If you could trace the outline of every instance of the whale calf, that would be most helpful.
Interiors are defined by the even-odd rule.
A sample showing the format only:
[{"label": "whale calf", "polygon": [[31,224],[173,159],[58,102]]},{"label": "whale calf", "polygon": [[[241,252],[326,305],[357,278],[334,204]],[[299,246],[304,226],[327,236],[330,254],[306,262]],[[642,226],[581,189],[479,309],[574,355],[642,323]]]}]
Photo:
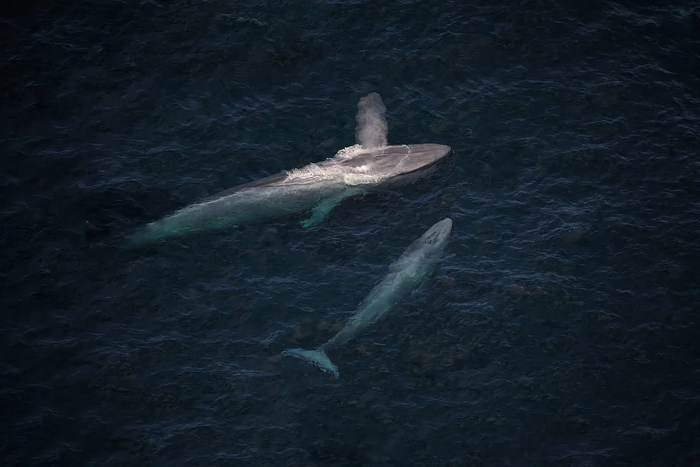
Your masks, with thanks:
[{"label": "whale calf", "polygon": [[405,296],[411,293],[436,266],[448,241],[452,228],[452,219],[446,218],[432,226],[403,253],[400,258],[390,265],[388,274],[367,296],[360,304],[355,314],[335,336],[315,350],[309,350],[298,348],[284,350],[281,355],[297,357],[313,365],[336,378],[339,378],[339,371],[329,358],[326,352],[342,345],[357,335],[365,328],[373,324],[386,315]]},{"label": "whale calf", "polygon": [[159,220],[150,223],[127,239],[127,247],[138,247],[154,243],[167,238],[178,237],[198,232],[225,228],[230,226],[271,220],[295,214],[311,211],[311,216],[300,223],[305,227],[320,223],[343,199],[364,193],[376,187],[390,183],[407,183],[427,175],[436,164],[446,158],[452,151],[449,146],[437,144],[417,144],[413,145],[392,145],[368,149],[361,145],[354,145],[339,151],[334,157],[293,170],[280,173],[229,189],[183,208]]}]

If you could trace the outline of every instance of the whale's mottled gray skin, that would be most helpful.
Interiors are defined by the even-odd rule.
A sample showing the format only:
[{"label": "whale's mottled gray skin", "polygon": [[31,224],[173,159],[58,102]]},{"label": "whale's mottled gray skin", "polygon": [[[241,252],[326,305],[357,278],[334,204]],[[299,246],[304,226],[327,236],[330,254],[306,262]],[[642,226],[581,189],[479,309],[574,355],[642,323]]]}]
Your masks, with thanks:
[{"label": "whale's mottled gray skin", "polygon": [[197,202],[149,224],[128,239],[127,246],[136,247],[151,244],[170,237],[178,237],[202,231],[214,230],[236,225],[266,221],[312,210],[312,216],[301,224],[306,227],[322,221],[333,208],[345,198],[363,193],[375,187],[393,182],[406,183],[426,175],[435,164],[446,158],[452,152],[449,146],[434,144],[389,146],[367,150],[357,145],[341,151],[334,157],[302,168],[284,172],[232,188]]},{"label": "whale's mottled gray skin", "polygon": [[448,241],[452,228],[452,221],[449,217],[431,227],[402,254],[400,258],[389,267],[389,273],[368,295],[360,305],[352,319],[330,340],[315,350],[308,350],[297,348],[283,351],[281,355],[297,357],[338,378],[340,373],[337,368],[328,357],[326,352],[340,346],[357,335],[365,328],[373,324],[390,312],[397,303],[417,287],[421,282],[436,266]]}]

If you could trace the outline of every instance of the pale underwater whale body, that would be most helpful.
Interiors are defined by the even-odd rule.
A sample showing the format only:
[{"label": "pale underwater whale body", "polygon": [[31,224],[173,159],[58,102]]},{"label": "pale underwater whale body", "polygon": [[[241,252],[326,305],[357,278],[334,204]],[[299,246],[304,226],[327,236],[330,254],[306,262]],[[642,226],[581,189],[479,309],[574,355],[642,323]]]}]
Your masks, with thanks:
[{"label": "pale underwater whale body", "polygon": [[345,198],[365,193],[379,186],[393,182],[406,183],[425,176],[452,152],[449,146],[437,144],[416,144],[412,145],[392,145],[369,149],[356,145],[341,150],[334,157],[293,170],[280,173],[229,189],[183,208],[159,220],[150,223],[127,239],[127,247],[137,247],[155,243],[163,239],[178,237],[199,232],[222,229],[231,226],[272,220],[295,214],[311,211],[311,216],[300,224],[305,227],[319,223]]},{"label": "pale underwater whale body", "polygon": [[315,350],[308,350],[299,348],[284,350],[281,355],[297,357],[338,378],[340,373],[327,355],[327,351],[337,348],[356,336],[365,328],[375,323],[389,313],[401,299],[412,292],[435,269],[449,238],[453,224],[451,218],[446,218],[432,226],[403,253],[398,260],[391,264],[387,276],[377,285],[371,291],[359,306],[355,314],[335,336]]}]

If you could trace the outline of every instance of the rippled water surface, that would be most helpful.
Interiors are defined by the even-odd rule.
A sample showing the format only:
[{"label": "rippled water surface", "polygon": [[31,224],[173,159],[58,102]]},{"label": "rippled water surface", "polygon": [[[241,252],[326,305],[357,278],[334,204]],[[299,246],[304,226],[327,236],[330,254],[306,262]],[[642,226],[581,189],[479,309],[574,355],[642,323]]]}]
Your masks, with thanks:
[{"label": "rippled water surface", "polygon": [[[691,2],[455,1],[103,2],[14,3],[0,21],[0,110],[2,225],[0,406],[4,465],[499,466],[699,466],[700,396],[697,262],[700,203],[700,6]],[[420,183],[346,200],[319,226],[303,229],[298,217],[204,234],[137,251],[123,252],[115,242],[136,228],[200,198],[251,180],[324,159],[353,143],[358,99],[376,90],[387,105],[390,144],[434,142],[452,146],[457,158]],[[286,347],[316,347],[334,335],[400,254],[432,224],[449,215],[455,224],[438,276],[351,343],[330,355],[342,374],[336,381],[301,361],[278,356]]]}]

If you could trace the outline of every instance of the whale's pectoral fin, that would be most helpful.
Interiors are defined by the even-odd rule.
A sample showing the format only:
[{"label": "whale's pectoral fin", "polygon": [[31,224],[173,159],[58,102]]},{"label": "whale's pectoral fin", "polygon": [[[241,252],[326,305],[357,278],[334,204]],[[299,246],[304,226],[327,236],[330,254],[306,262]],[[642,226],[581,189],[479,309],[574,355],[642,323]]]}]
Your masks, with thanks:
[{"label": "whale's pectoral fin", "polygon": [[438,270],[434,269],[425,276],[415,288],[411,291],[411,295],[414,297],[417,295],[422,295],[434,282],[438,274]]},{"label": "whale's pectoral fin", "polygon": [[421,295],[425,292],[428,287],[427,285],[428,281],[424,280],[423,280],[411,291],[411,295],[414,297]]},{"label": "whale's pectoral fin", "polygon": [[301,227],[309,227],[323,221],[328,215],[340,202],[346,198],[359,194],[362,191],[358,189],[349,189],[330,197],[323,199],[313,208],[311,217],[310,218],[300,222]]}]

